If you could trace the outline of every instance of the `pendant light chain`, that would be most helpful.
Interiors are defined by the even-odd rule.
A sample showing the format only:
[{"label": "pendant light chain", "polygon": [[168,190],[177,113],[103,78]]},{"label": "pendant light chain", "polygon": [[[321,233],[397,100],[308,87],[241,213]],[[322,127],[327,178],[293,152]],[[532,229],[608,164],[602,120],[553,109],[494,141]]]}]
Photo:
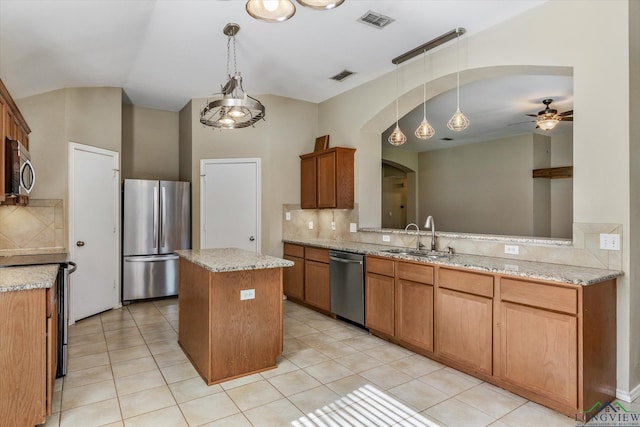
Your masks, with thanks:
[{"label": "pendant light chain", "polygon": [[460,62],[459,41],[459,33],[457,36],[457,43],[456,41],[457,47],[457,108],[459,111],[459,107],[460,81]]},{"label": "pendant light chain", "polygon": [[399,81],[398,72],[399,66],[396,64],[396,91],[396,126],[398,126],[399,116]]},{"label": "pendant light chain", "polygon": [[459,43],[460,33],[460,29],[457,29],[457,95],[456,93],[457,101],[457,106],[456,111],[447,124],[448,129],[458,132],[463,130],[468,127],[470,122],[464,114],[460,110],[460,104],[459,100],[460,96],[460,52]]}]

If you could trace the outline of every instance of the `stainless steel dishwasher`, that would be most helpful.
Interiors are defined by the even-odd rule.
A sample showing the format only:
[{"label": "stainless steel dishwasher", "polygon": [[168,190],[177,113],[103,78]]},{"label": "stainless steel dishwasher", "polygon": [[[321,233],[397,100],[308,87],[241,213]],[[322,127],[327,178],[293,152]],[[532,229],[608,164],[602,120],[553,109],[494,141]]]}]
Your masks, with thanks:
[{"label": "stainless steel dishwasher", "polygon": [[330,288],[331,312],[343,318],[363,326],[365,322],[365,298],[364,275],[364,255],[354,253],[331,250],[330,253]]}]

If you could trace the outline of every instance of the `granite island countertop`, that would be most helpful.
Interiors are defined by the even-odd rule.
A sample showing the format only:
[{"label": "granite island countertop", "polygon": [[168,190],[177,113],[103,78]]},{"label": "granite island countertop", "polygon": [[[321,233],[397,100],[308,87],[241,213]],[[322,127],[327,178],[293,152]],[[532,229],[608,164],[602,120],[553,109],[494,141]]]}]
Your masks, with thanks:
[{"label": "granite island countertop", "polygon": [[59,266],[56,264],[50,264],[46,265],[24,266],[0,268],[0,292],[6,292],[37,289],[48,288],[52,287],[55,282],[57,275]]},{"label": "granite island countertop", "polygon": [[295,264],[290,261],[270,256],[235,248],[221,248],[219,249],[183,250],[175,251],[180,257],[193,263],[211,272],[225,272],[247,270],[255,270],[286,267],[290,267]]},{"label": "granite island countertop", "polygon": [[547,263],[485,256],[460,254],[449,255],[434,259],[426,259],[421,257],[403,254],[396,254],[384,252],[389,249],[398,249],[398,247],[348,241],[336,241],[329,239],[312,239],[298,240],[284,239],[282,242],[358,253],[368,255],[375,255],[404,260],[419,261],[431,264],[455,267],[484,272],[541,280],[545,280],[577,285],[589,285],[616,278],[623,275],[623,271]]}]

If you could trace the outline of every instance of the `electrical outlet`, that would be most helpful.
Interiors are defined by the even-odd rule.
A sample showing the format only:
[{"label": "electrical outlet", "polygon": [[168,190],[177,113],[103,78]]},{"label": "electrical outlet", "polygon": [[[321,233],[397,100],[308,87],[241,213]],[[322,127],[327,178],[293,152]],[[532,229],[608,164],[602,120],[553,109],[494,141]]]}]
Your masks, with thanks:
[{"label": "electrical outlet", "polygon": [[331,223],[331,230],[335,231],[336,229],[336,223],[337,222],[333,221]]},{"label": "electrical outlet", "polygon": [[505,254],[509,254],[518,255],[519,253],[519,246],[515,245],[506,245],[505,244],[504,249]]},{"label": "electrical outlet", "polygon": [[385,242],[390,242],[390,240],[391,240],[389,235],[383,235],[382,237],[382,241]]},{"label": "electrical outlet", "polygon": [[286,221],[291,221],[291,212],[287,212],[286,211],[285,216]]},{"label": "electrical outlet", "polygon": [[357,232],[357,224],[355,223],[350,223],[350,232],[353,233]]},{"label": "electrical outlet", "polygon": [[244,300],[255,299],[255,289],[248,289],[246,290],[241,290],[240,293],[240,300]]},{"label": "electrical outlet", "polygon": [[308,224],[309,231],[310,229],[311,231],[314,227],[314,225],[313,221],[309,221]]},{"label": "electrical outlet", "polygon": [[600,234],[600,249],[609,250],[620,250],[620,234]]}]

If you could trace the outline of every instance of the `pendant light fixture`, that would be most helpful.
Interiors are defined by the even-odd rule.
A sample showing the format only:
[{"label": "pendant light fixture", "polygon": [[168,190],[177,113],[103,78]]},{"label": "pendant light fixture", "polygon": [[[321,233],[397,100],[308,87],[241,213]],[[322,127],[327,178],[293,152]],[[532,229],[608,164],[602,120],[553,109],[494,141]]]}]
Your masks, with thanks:
[{"label": "pendant light fixture", "polygon": [[460,80],[460,72],[459,49],[459,41],[460,33],[459,29],[456,29],[457,35],[457,107],[456,111],[452,117],[447,124],[448,128],[453,131],[461,131],[465,129],[469,126],[469,121],[466,117],[461,111],[459,106]]},{"label": "pendant light fixture", "polygon": [[423,58],[425,73],[425,81],[423,85],[423,119],[418,127],[415,132],[415,136],[420,139],[426,140],[432,137],[435,133],[435,131],[428,121],[426,115],[426,49],[423,54]]},{"label": "pendant light fixture", "polygon": [[248,0],[246,4],[246,10],[253,18],[267,22],[282,22],[291,18],[295,13],[296,9],[291,0]]},{"label": "pendant light fixture", "polygon": [[399,119],[399,101],[398,78],[398,66],[396,63],[396,125],[394,130],[388,138],[388,142],[394,146],[398,146],[402,145],[406,142],[407,138],[406,136],[399,127],[398,123]]},{"label": "pendant light fixture", "polygon": [[[234,129],[252,126],[265,116],[265,107],[256,99],[245,93],[242,84],[242,78],[240,73],[237,69],[236,62],[235,35],[240,31],[240,25],[233,23],[229,23],[224,27],[223,32],[228,37],[227,44],[227,70],[228,80],[221,88],[220,98],[208,101],[200,113],[200,121],[203,125],[223,129]],[[233,75],[230,71],[232,46],[233,48]]]},{"label": "pendant light fixture", "polygon": [[297,2],[303,6],[312,8],[318,10],[326,10],[335,8],[341,5],[345,0],[297,0]]}]

